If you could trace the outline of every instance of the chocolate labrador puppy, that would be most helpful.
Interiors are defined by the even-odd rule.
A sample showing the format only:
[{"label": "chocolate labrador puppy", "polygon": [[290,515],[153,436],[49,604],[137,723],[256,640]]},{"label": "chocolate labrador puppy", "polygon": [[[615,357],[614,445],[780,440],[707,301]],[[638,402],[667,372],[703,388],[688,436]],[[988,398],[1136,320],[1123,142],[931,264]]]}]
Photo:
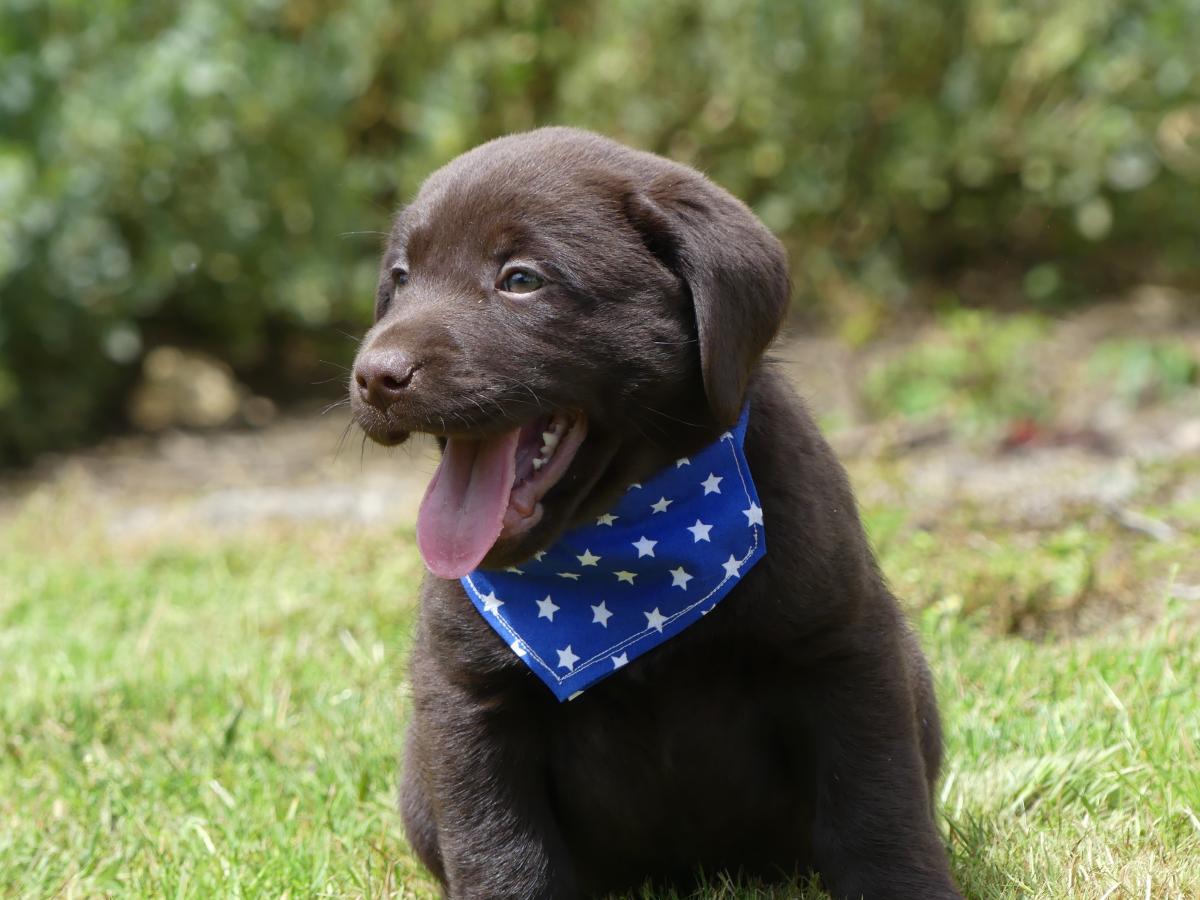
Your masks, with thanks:
[{"label": "chocolate labrador puppy", "polygon": [[[789,284],[783,248],[745,205],[688,167],[576,129],[548,128],[484,143],[435,172],[396,217],[383,259],[374,322],[355,363],[350,389],[355,419],[373,440],[394,446],[415,431],[435,435],[444,454],[418,515],[417,537],[427,568],[410,667],[414,706],[406,741],[401,807],[410,844],[452,898],[575,898],[657,884],[688,888],[700,873],[733,872],[774,880],[813,871],[836,898],[957,898],[930,802],[941,756],[940,726],[928,667],[869,549],[846,476],[799,399],[763,356],[789,305]],[[630,513],[636,492],[667,478],[694,485]],[[628,531],[611,533],[632,562],[600,562],[602,533],[623,515]],[[605,639],[622,619],[633,623],[625,640],[582,662],[582,641]],[[666,607],[711,569],[715,573],[706,604]],[[565,545],[580,562],[576,571],[534,572]],[[685,561],[658,572],[655,545],[672,540]],[[582,624],[565,649],[551,631],[572,616]],[[676,501],[686,517],[665,527]]]}]

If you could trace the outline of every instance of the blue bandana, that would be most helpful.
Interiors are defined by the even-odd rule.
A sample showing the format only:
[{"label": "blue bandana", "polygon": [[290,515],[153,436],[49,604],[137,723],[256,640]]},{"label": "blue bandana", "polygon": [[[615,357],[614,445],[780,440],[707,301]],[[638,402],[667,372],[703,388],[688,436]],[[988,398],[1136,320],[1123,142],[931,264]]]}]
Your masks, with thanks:
[{"label": "blue bandana", "polygon": [[556,543],[521,565],[500,571],[477,569],[460,580],[482,617],[561,701],[575,698],[581,691],[682,631],[712,609],[766,552],[762,512],[743,450],[748,406],[733,429],[690,458],[681,458],[644,483],[631,485],[616,506],[593,523],[565,533]]}]

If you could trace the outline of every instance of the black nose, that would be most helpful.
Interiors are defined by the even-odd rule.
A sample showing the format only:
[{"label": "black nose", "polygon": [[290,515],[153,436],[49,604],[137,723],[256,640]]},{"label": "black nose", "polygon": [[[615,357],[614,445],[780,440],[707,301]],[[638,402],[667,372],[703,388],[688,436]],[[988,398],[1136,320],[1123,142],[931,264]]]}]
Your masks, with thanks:
[{"label": "black nose", "polygon": [[369,351],[357,360],[354,367],[354,378],[361,398],[375,407],[385,411],[400,398],[411,382],[415,373],[420,367],[420,363],[413,361],[408,355],[396,350]]}]

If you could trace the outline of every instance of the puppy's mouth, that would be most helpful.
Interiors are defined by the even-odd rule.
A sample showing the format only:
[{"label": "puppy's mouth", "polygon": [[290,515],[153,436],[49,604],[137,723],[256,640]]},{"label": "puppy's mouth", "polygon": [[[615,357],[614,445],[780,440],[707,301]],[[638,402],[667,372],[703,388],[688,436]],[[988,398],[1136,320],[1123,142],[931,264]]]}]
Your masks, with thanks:
[{"label": "puppy's mouth", "polygon": [[440,463],[428,487],[418,513],[417,542],[424,561],[432,573],[440,578],[457,579],[475,569],[498,541],[523,534],[539,524],[544,512],[542,499],[565,474],[586,435],[586,418],[580,413],[555,412],[501,434],[487,437],[448,436]]}]

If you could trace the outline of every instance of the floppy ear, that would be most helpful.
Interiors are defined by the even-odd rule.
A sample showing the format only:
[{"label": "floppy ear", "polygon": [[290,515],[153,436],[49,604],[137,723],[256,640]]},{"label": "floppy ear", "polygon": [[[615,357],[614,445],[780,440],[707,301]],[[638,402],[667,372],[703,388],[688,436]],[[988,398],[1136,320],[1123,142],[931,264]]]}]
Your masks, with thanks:
[{"label": "floppy ear", "polygon": [[646,247],[687,286],[694,309],[703,381],[710,408],[721,428],[731,427],[740,415],[747,383],[754,368],[781,325],[791,295],[786,256],[780,243],[744,204],[697,173],[685,170],[660,178],[642,190],[633,190],[624,197],[626,214],[640,234]]}]

